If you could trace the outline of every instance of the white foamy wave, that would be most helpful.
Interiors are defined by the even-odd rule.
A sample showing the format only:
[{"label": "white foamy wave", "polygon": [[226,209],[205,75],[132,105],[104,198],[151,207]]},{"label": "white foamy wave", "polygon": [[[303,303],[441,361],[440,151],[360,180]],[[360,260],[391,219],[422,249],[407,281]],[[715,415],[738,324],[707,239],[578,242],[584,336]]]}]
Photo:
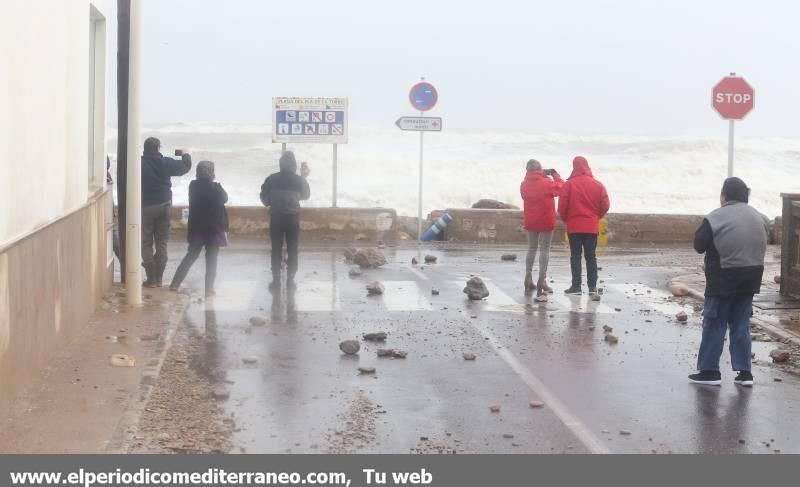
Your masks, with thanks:
[{"label": "white foamy wave", "polygon": [[[519,130],[485,130],[467,129],[425,134],[424,210],[469,206],[480,198],[498,199],[521,206],[519,187],[527,160],[534,157],[568,177],[572,158],[579,154],[587,157],[597,178],[607,186],[614,212],[703,214],[718,206],[719,190],[727,171],[727,145],[723,138],[567,134]],[[400,214],[415,215],[417,210],[419,135],[391,128],[352,127],[348,144],[339,146],[338,201],[339,206],[368,207],[382,206],[396,208]],[[269,125],[216,125],[210,124],[174,124],[148,129],[145,134],[159,136],[168,154],[176,147],[189,147],[195,160],[208,159],[217,162],[217,178],[228,189],[231,205],[259,205],[259,188],[266,176],[277,170],[281,144],[272,144]],[[800,156],[800,140],[775,138],[755,139],[739,138],[736,147],[736,173],[752,187],[751,203],[772,218],[781,212],[780,192],[800,192],[795,166]],[[307,161],[312,168],[311,177],[312,197],[307,206],[330,206],[332,193],[332,151],[330,145],[299,144],[291,147],[300,161]],[[175,203],[185,203],[191,174],[174,180]]]}]

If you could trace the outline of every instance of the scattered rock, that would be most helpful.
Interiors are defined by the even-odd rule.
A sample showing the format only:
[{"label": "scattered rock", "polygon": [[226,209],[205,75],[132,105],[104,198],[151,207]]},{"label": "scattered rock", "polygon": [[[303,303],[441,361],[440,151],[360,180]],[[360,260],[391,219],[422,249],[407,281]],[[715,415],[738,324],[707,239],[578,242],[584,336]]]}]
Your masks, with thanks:
[{"label": "scattered rock", "polygon": [[503,433],[503,438],[506,439],[513,439],[514,437],[514,435],[513,434],[505,433],[504,435]]},{"label": "scattered rock", "polygon": [[674,296],[678,297],[683,296],[687,296],[689,293],[689,287],[685,284],[678,282],[674,282],[670,284],[670,291]]},{"label": "scattered rock", "polygon": [[135,367],[135,359],[129,355],[123,354],[112,354],[110,361],[112,366],[119,367]]},{"label": "scattered rock", "polygon": [[479,209],[520,209],[516,206],[511,204],[504,203],[500,201],[492,199],[481,199],[472,205],[472,208]]},{"label": "scattered rock", "polygon": [[616,344],[619,342],[619,338],[615,335],[609,334],[607,334],[604,339],[605,341],[610,343],[612,344]]},{"label": "scattered rock", "polygon": [[791,355],[790,351],[785,349],[775,349],[770,352],[770,356],[775,363],[785,363],[790,359]]},{"label": "scattered rock", "polygon": [[363,233],[359,233],[354,236],[354,240],[357,241],[364,241],[369,240],[369,239],[367,235]]},{"label": "scattered rock", "polygon": [[688,321],[688,316],[686,312],[684,311],[680,311],[675,316],[678,321],[684,323]]},{"label": "scattered rock", "polygon": [[431,289],[431,294],[435,296],[440,294],[440,291],[438,289],[434,288]]},{"label": "scattered rock", "polygon": [[628,430],[623,430],[625,429],[619,431],[620,436],[621,435],[628,436],[632,434],[632,432]]},{"label": "scattered rock", "polygon": [[463,291],[467,295],[470,300],[480,300],[485,298],[489,296],[489,292],[484,282],[478,277],[471,277],[467,282],[467,284]]},{"label": "scattered rock", "polygon": [[367,285],[366,288],[368,292],[368,295],[382,295],[384,292],[384,286],[380,282],[376,281]]},{"label": "scattered rock", "polygon": [[344,353],[348,355],[353,355],[358,353],[360,349],[360,343],[356,340],[343,340],[339,345],[340,350]]},{"label": "scattered rock", "polygon": [[407,352],[405,351],[394,349],[396,350],[392,350],[392,356],[393,358],[404,359],[407,357]]},{"label": "scattered rock", "polygon": [[464,352],[463,355],[464,360],[469,361],[473,361],[477,358],[475,354],[470,352]]},{"label": "scattered rock", "polygon": [[255,326],[264,326],[267,324],[267,320],[262,317],[254,316],[249,319],[249,321],[250,325]]},{"label": "scattered rock", "polygon": [[601,299],[601,295],[598,293],[591,293],[590,295],[590,299],[593,301],[600,301]]},{"label": "scattered rock", "polygon": [[617,312],[621,312],[623,310],[620,308],[615,308],[613,309]]},{"label": "scattered rock", "polygon": [[356,266],[354,266],[349,269],[348,275],[349,273],[349,276],[354,277],[361,276],[362,274],[361,268]]},{"label": "scattered rock", "polygon": [[609,333],[613,331],[613,329],[612,327],[607,325],[603,325],[603,330],[605,333]]},{"label": "scattered rock", "polygon": [[775,377],[773,380],[775,381],[773,382],[782,382],[782,378]]},{"label": "scattered rock", "polygon": [[417,258],[416,257],[412,257],[411,264],[414,265],[418,265],[418,263],[419,263]]},{"label": "scattered rock", "polygon": [[353,262],[362,268],[376,268],[387,264],[387,261],[382,251],[377,249],[367,248],[365,249],[359,249],[353,256]]},{"label": "scattered rock", "polygon": [[425,255],[424,260],[425,263],[428,264],[433,264],[437,263],[437,257],[433,255]]},{"label": "scattered rock", "polygon": [[385,332],[373,332],[371,333],[367,333],[363,335],[363,339],[367,341],[381,341],[381,342],[385,341],[387,337],[387,333]]},{"label": "scattered rock", "polygon": [[258,361],[257,357],[253,356],[246,356],[241,359],[244,364],[256,364]]},{"label": "scattered rock", "polygon": [[364,375],[369,375],[374,374],[376,373],[376,369],[371,367],[359,367],[358,370],[359,374]]},{"label": "scattered rock", "polygon": [[491,405],[489,408],[492,413],[499,413],[501,410],[501,406],[499,405]]},{"label": "scattered rock", "polygon": [[534,400],[535,401],[530,401],[530,407],[533,408],[540,408],[544,407],[545,404],[543,402]]},{"label": "scattered rock", "polygon": [[390,357],[393,355],[394,351],[393,349],[378,349],[377,352],[377,356],[380,357]]},{"label": "scattered rock", "polygon": [[780,275],[776,275],[775,277],[774,275],[774,281],[776,284],[780,284],[781,282],[781,277]]},{"label": "scattered rock", "polygon": [[356,248],[351,247],[344,250],[344,256],[346,261],[351,263],[354,259],[355,254],[358,252],[358,248]]},{"label": "scattered rock", "polygon": [[212,392],[212,396],[214,399],[221,400],[225,400],[229,398],[230,397],[230,393],[227,389],[222,387],[217,387],[219,388],[215,388]]},{"label": "scattered rock", "polygon": [[514,254],[509,253],[501,255],[501,261],[516,261],[517,257],[517,254]]}]

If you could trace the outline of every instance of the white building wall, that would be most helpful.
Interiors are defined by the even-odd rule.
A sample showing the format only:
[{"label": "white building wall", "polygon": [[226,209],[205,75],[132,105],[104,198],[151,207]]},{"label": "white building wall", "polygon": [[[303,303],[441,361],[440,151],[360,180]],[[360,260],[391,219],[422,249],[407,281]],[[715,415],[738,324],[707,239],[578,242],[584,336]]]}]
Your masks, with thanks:
[{"label": "white building wall", "polygon": [[[0,248],[82,206],[104,183],[104,158],[103,151],[106,97],[105,89],[106,43],[105,35],[106,0],[1,0],[0,29]],[[95,125],[94,184],[89,182],[90,36],[93,9],[98,29],[98,47],[95,72],[96,100],[100,104],[94,112]]]}]

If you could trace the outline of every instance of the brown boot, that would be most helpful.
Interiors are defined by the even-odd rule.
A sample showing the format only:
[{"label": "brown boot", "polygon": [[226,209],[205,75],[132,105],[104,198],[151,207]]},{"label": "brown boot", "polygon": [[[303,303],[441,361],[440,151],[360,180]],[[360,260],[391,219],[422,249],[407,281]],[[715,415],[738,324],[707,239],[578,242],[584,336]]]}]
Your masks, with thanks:
[{"label": "brown boot", "polygon": [[528,295],[532,294],[536,287],[533,283],[532,277],[532,273],[530,272],[526,272],[524,284],[525,294]]}]

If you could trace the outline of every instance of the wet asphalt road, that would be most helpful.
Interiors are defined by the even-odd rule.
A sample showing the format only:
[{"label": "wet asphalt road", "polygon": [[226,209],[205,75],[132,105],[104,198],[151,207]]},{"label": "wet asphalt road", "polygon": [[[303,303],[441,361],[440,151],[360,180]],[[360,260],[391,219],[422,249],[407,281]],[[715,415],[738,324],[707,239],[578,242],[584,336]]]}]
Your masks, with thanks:
[{"label": "wet asphalt road", "polygon": [[[222,250],[216,298],[191,305],[186,318],[191,329],[205,337],[205,356],[197,363],[215,384],[231,392],[223,406],[238,428],[232,440],[238,451],[253,453],[296,452],[441,453],[747,453],[800,453],[800,379],[765,365],[754,366],[755,388],[735,387],[725,351],[722,388],[687,384],[686,375],[694,370],[702,320],[689,301],[685,306],[667,300],[666,282],[700,260],[686,251],[670,251],[669,269],[657,251],[607,251],[600,254],[602,302],[562,295],[569,274],[567,254],[556,246],[551,256],[550,273],[556,293],[542,306],[522,292],[524,250],[429,245],[422,251],[439,257],[436,265],[411,266],[411,257],[419,255],[415,245],[383,249],[390,264],[351,278],[341,249],[303,248],[297,291],[269,293],[268,249],[248,242]],[[339,341],[382,330],[390,336],[384,345],[364,341],[359,356],[343,356],[338,347]],[[483,277],[492,295],[482,302],[469,302],[462,290],[471,273]],[[409,352],[406,359],[377,358],[377,348],[394,348]],[[202,258],[185,283],[193,289],[202,290]],[[364,285],[379,279],[387,290],[382,297],[368,297]],[[767,360],[774,343],[753,343],[756,359]],[[604,341],[603,325],[611,326],[620,343],[613,345]],[[678,324],[672,317],[683,308],[690,314],[689,324]],[[517,262],[500,262],[501,253],[512,250],[519,255]],[[375,367],[376,375],[359,375],[357,367]],[[251,317],[264,317],[266,325],[252,326]],[[464,361],[463,352],[476,353],[477,361]],[[544,408],[530,408],[532,399],[544,402]],[[500,413],[490,412],[490,405],[501,405]]]}]

